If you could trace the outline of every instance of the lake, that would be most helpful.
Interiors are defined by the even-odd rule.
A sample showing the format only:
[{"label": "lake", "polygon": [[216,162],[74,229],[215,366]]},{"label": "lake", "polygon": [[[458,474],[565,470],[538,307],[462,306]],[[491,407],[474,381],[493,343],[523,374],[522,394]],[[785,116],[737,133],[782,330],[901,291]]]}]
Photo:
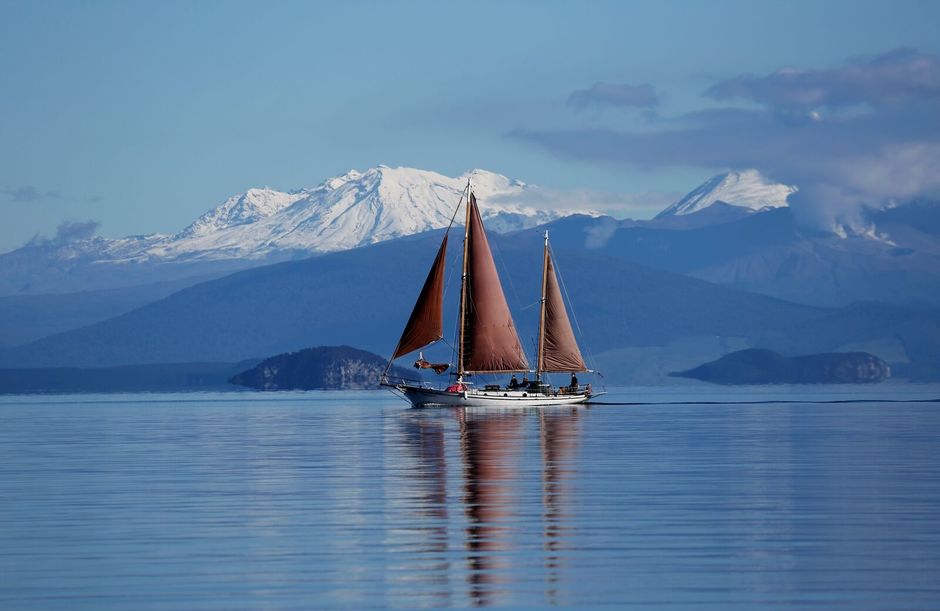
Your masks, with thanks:
[{"label": "lake", "polygon": [[742,388],[693,387],[616,389],[597,406],[523,411],[415,410],[387,392],[165,394],[0,397],[0,609],[274,609],[472,606],[603,606],[728,608],[923,608],[940,606],[940,405],[939,386],[883,385],[875,387]]}]

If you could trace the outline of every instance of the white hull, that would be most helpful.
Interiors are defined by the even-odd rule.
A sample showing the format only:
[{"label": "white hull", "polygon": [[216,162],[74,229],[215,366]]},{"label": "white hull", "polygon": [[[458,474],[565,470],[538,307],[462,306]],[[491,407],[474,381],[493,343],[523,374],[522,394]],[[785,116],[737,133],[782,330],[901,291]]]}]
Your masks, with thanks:
[{"label": "white hull", "polygon": [[473,389],[460,392],[454,392],[403,385],[393,387],[416,407],[434,407],[445,406],[517,408],[554,406],[584,403],[590,399],[591,395],[585,392],[566,394],[562,393],[554,394],[531,393],[519,390],[481,390]]}]

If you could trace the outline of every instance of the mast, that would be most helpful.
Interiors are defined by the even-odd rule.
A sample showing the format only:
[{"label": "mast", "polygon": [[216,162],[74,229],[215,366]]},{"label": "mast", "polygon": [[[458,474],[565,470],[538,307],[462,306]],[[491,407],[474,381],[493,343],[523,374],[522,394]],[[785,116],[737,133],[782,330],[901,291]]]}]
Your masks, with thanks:
[{"label": "mast", "polygon": [[458,379],[476,373],[503,373],[529,370],[529,366],[517,334],[499,277],[493,255],[483,223],[478,203],[468,179],[468,202],[467,225],[465,236],[458,354],[459,358]]},{"label": "mast", "polygon": [[543,359],[545,335],[546,295],[546,290],[548,270],[548,259],[549,255],[548,246],[548,229],[544,234],[543,278],[540,302],[540,312],[538,342],[536,366],[536,381],[540,381],[543,364]]},{"label": "mast", "polygon": [[458,348],[458,363],[457,379],[458,383],[463,382],[465,355],[466,311],[467,293],[468,265],[468,256],[471,204],[471,179],[468,175],[466,208],[465,231],[463,246],[463,254],[461,284],[459,325]]}]

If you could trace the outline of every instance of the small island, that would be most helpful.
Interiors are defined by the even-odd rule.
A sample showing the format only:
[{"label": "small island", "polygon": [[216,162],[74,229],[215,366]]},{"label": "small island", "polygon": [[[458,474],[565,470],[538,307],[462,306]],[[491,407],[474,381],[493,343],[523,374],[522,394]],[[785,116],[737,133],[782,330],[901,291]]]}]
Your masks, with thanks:
[{"label": "small island", "polygon": [[671,376],[689,378],[726,385],[781,384],[852,384],[879,383],[889,378],[891,374],[890,367],[881,359],[867,352],[827,353],[788,357],[766,349],[747,349],[728,354],[718,359],[685,371],[669,373]]},{"label": "small island", "polygon": [[[280,354],[264,360],[257,365],[230,378],[232,384],[268,391],[277,390],[354,390],[378,388],[381,377],[387,365],[386,359],[370,352],[343,345],[308,348],[294,352]],[[394,373],[400,376],[408,373],[396,368]]]}]

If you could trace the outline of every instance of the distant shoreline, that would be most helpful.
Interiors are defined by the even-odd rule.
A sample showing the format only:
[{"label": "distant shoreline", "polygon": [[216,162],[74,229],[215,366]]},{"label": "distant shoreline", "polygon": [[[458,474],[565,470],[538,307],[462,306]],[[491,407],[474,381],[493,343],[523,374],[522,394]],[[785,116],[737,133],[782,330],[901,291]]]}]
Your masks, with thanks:
[{"label": "distant shoreline", "polygon": [[116,393],[226,391],[234,392],[243,390],[228,382],[228,378],[258,361],[237,363],[187,363],[136,365],[96,368],[57,367],[53,368],[0,368],[0,395],[31,394]]}]

